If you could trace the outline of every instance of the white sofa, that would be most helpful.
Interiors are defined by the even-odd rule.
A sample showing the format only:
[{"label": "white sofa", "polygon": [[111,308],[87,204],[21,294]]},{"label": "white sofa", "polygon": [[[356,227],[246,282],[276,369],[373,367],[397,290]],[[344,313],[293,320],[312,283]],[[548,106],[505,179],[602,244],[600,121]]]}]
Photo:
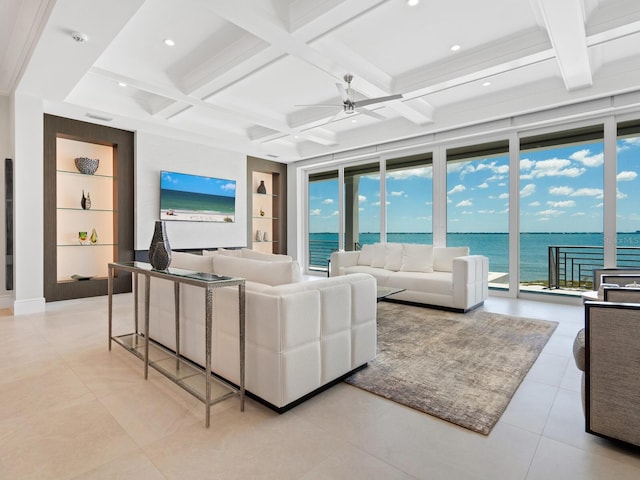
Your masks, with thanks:
[{"label": "white sofa", "polygon": [[380,243],[372,245],[364,245],[360,251],[345,251],[331,253],[330,272],[331,277],[357,273],[366,273],[375,277],[378,286],[404,288],[403,292],[392,295],[389,299],[440,307],[465,312],[481,305],[488,296],[488,258],[480,255],[469,255],[469,247],[435,247],[428,245],[391,243]]},{"label": "white sofa", "polygon": [[[340,380],[376,357],[376,315],[375,278],[365,274],[303,282],[296,262],[285,256],[260,254],[249,250],[220,250],[210,256],[173,252],[172,267],[246,278],[246,349],[245,386],[248,393],[277,411],[282,413],[314,393]],[[239,384],[239,335],[237,286],[215,290],[212,338],[212,371],[235,384]],[[204,289],[183,284],[180,289],[181,305],[180,315],[181,354],[200,365],[204,365]],[[172,282],[152,277],[150,293],[150,338],[175,351],[174,293]],[[138,288],[145,288],[143,280]]]}]

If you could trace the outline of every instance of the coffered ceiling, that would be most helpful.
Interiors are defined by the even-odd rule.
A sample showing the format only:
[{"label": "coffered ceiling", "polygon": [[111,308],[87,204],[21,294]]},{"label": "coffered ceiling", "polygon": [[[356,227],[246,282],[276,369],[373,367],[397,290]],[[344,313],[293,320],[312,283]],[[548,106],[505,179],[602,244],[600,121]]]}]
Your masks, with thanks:
[{"label": "coffered ceiling", "polygon": [[[132,129],[142,129],[287,162],[569,104],[640,90],[640,1],[631,0],[421,0],[417,6],[408,6],[406,0],[67,0],[0,0],[0,59],[0,94],[14,91],[44,98],[46,112]],[[352,114],[344,113],[338,84],[345,85],[344,74],[353,74],[354,101],[398,94],[403,98],[364,106]],[[73,40],[73,31],[86,36],[84,43]],[[334,108],[303,105],[336,104]],[[164,43],[168,38],[176,43],[171,47]]]}]

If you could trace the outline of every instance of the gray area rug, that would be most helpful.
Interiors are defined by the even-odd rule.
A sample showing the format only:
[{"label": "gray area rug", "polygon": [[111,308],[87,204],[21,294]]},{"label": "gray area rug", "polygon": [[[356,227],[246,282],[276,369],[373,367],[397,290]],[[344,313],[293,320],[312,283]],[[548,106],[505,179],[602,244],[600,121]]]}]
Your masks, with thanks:
[{"label": "gray area rug", "polygon": [[522,318],[479,311],[463,314],[381,301],[378,305],[378,355],[367,367],[349,377],[346,382],[357,387],[485,435],[489,434],[506,408],[516,390],[557,326],[557,322]]}]

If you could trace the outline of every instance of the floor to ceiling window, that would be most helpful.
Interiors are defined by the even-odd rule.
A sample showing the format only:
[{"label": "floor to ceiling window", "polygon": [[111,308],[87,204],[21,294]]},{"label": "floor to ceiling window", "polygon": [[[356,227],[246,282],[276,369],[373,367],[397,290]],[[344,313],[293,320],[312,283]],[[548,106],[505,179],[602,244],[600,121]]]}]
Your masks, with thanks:
[{"label": "floor to ceiling window", "polygon": [[508,139],[494,142],[447,149],[447,246],[469,246],[471,254],[486,255],[489,259],[490,273],[490,284],[492,288],[508,288],[509,274],[509,146]]},{"label": "floor to ceiling window", "polygon": [[348,167],[344,168],[344,217],[345,221],[344,234],[344,249],[348,251],[359,249],[361,245],[380,242],[380,174],[379,161]]},{"label": "floor to ceiling window", "polygon": [[432,153],[387,160],[385,172],[387,242],[409,243],[432,244],[432,204],[433,180]]},{"label": "floor to ceiling window", "polygon": [[339,178],[337,169],[325,172],[310,174],[308,180],[308,265],[310,270],[326,271],[331,252],[338,250],[339,246]]},{"label": "floor to ceiling window", "polygon": [[616,252],[616,263],[617,267],[634,268],[640,268],[640,121],[619,123],[617,131],[617,162],[616,183],[617,187],[616,216],[617,247]]},{"label": "floor to ceiling window", "polygon": [[603,227],[604,163],[603,125],[582,128],[520,138],[520,232],[519,273],[521,290],[582,290],[590,287],[594,268],[602,267],[604,239]]}]

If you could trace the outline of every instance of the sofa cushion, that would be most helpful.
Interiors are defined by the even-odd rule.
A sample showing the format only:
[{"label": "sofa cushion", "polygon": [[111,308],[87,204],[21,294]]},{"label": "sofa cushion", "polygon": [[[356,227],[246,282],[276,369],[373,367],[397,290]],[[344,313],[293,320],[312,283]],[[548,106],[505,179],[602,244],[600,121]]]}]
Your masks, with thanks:
[{"label": "sofa cushion", "polygon": [[373,245],[374,250],[373,251],[373,256],[371,266],[377,268],[384,268],[386,260],[386,244],[377,243]]},{"label": "sofa cushion", "polygon": [[406,289],[407,291],[411,291],[450,296],[453,295],[453,288],[452,273],[435,271],[426,275],[421,272],[389,272],[389,276],[387,280],[389,286]]},{"label": "sofa cushion", "polygon": [[213,267],[215,273],[225,275],[244,278],[248,280],[273,286],[292,283],[294,282],[294,262],[268,262],[243,258],[238,258],[216,254],[213,258]]},{"label": "sofa cushion", "polygon": [[426,273],[433,272],[433,245],[409,244],[402,244],[402,262],[400,271],[413,272],[421,272]]},{"label": "sofa cushion", "polygon": [[173,251],[170,267],[179,268],[199,272],[212,273],[214,272],[213,268],[212,257],[192,254],[190,253]]},{"label": "sofa cushion", "polygon": [[452,272],[453,259],[457,257],[469,255],[469,247],[434,247],[433,252],[433,271]]},{"label": "sofa cushion", "polygon": [[345,274],[362,273],[366,273],[372,275],[376,280],[377,286],[387,286],[389,277],[392,272],[381,268],[377,268],[373,267],[356,265],[357,266],[344,267],[343,272]]},{"label": "sofa cushion", "polygon": [[385,250],[385,262],[384,269],[392,271],[398,271],[401,269],[403,256],[403,249],[402,244],[398,243],[387,243]]},{"label": "sofa cushion", "polygon": [[362,246],[362,247],[359,255],[357,265],[371,266],[373,259],[374,250],[374,246],[370,244],[366,244]]}]

